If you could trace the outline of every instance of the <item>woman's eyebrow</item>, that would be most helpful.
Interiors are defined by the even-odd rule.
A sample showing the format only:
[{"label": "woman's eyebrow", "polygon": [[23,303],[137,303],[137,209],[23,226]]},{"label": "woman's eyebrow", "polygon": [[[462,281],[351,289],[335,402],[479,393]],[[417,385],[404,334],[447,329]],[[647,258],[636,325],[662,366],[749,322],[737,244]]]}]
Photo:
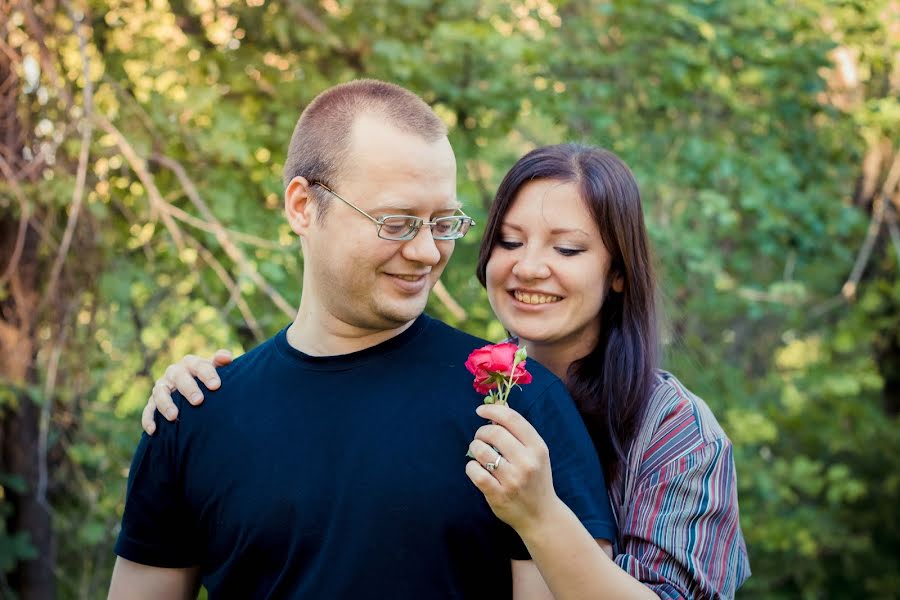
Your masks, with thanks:
[{"label": "woman's eyebrow", "polygon": [[[589,234],[585,231],[576,227],[570,228],[555,228],[549,231],[552,235],[569,234],[574,233],[589,237]],[[522,232],[523,228],[515,223],[503,222],[500,226]]]},{"label": "woman's eyebrow", "polygon": [[549,232],[554,235],[576,233],[585,236],[589,236],[589,234],[583,230],[579,228],[554,228]]}]

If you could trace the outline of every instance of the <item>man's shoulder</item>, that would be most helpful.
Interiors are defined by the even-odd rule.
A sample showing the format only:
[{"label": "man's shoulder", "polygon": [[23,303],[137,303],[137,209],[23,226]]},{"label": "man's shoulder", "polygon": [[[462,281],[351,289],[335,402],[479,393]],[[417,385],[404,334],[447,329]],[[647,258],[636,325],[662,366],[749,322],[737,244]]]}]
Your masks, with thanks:
[{"label": "man's shoulder", "polygon": [[441,364],[447,362],[456,363],[459,358],[463,363],[471,352],[490,343],[489,341],[452,326],[436,318],[426,314],[421,317],[423,324],[420,335],[418,335],[413,343],[406,346],[406,350],[417,353],[423,361],[435,360]]},{"label": "man's shoulder", "polygon": [[284,334],[281,330],[279,333],[260,343],[245,353],[238,356],[229,364],[217,369],[222,381],[250,378],[261,375],[261,368],[270,362],[280,353],[276,342],[278,337]]},{"label": "man's shoulder", "polygon": [[491,343],[491,342],[450,325],[435,317],[426,314],[421,318],[425,319],[426,324],[427,338],[430,341],[449,341],[456,344],[474,349]]},{"label": "man's shoulder", "polygon": [[[465,360],[473,350],[489,345],[502,342],[493,342],[458,329],[436,318],[426,315],[429,321],[427,341],[444,354],[463,355]],[[536,392],[544,392],[547,388],[560,380],[545,367],[533,359],[527,359],[526,367],[532,376],[532,383],[522,389],[529,389],[529,396]],[[518,343],[517,338],[507,338],[504,342]]]},{"label": "man's shoulder", "polygon": [[[230,364],[215,368],[222,384],[219,389],[211,391],[197,377],[195,380],[207,398],[213,398],[218,402],[222,402],[237,392],[240,386],[235,384],[245,383],[252,385],[265,385],[268,378],[267,371],[271,369],[272,364],[278,352],[276,341],[281,332],[264,341],[245,353],[235,357]],[[188,405],[186,399],[175,391],[173,398],[179,406]]]}]

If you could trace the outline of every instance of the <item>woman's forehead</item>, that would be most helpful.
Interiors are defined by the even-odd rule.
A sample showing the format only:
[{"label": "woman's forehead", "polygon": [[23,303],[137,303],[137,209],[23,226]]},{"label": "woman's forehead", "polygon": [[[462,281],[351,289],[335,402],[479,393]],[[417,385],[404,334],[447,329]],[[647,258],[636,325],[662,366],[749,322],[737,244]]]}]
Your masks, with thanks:
[{"label": "woman's forehead", "polygon": [[552,180],[534,180],[521,187],[501,220],[504,225],[523,228],[532,225],[542,225],[554,230],[579,230],[586,234],[596,227],[593,216],[581,196],[579,188],[575,183]]}]

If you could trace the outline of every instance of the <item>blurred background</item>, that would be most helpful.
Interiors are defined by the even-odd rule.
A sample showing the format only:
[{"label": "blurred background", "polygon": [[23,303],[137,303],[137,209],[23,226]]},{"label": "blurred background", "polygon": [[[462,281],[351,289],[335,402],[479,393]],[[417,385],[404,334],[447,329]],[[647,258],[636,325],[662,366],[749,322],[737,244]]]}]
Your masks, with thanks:
[{"label": "blurred background", "polygon": [[[318,91],[360,76],[387,79],[418,92],[446,120],[459,163],[459,195],[481,224],[498,182],[518,156],[537,145],[569,140],[601,144],[622,156],[637,173],[662,278],[667,322],[665,365],[709,403],[736,445],[742,522],[754,571],[739,598],[897,598],[900,594],[900,429],[900,226],[900,0],[616,0],[612,1],[490,0],[0,0],[0,598],[100,598],[106,595],[130,458],[140,434],[139,415],[155,377],[186,352],[208,355],[219,346],[241,353],[287,324],[299,299],[302,257],[281,213],[281,167],[296,117]],[[428,310],[460,328],[494,340],[504,337],[473,274],[480,229],[461,241]]]}]

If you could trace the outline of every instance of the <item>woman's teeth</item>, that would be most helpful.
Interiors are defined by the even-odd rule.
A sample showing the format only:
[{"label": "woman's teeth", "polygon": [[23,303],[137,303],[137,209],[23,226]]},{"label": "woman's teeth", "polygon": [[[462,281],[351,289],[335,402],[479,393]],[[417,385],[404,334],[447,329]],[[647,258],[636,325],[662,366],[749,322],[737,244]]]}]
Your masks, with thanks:
[{"label": "woman's teeth", "polygon": [[534,293],[527,293],[518,291],[514,291],[514,297],[520,302],[528,304],[545,304],[560,301],[562,298],[558,296],[547,295]]}]

